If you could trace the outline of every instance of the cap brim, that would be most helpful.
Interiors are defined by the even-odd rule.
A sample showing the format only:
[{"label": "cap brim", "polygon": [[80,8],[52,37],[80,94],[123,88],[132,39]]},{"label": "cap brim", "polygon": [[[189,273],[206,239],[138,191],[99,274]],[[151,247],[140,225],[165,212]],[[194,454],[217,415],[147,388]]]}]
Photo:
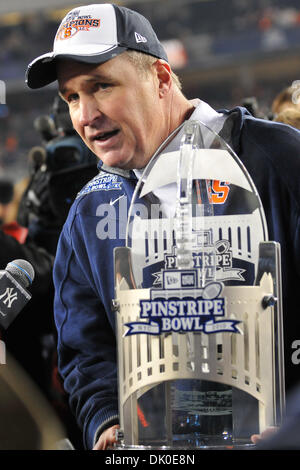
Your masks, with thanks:
[{"label": "cap brim", "polygon": [[96,54],[88,55],[64,54],[55,54],[52,52],[46,53],[32,61],[27,68],[25,80],[30,89],[35,89],[43,87],[57,80],[57,62],[59,59],[72,60],[83,63],[90,64],[101,64],[111,59],[127,50],[126,47],[117,46],[112,48],[105,52]]}]

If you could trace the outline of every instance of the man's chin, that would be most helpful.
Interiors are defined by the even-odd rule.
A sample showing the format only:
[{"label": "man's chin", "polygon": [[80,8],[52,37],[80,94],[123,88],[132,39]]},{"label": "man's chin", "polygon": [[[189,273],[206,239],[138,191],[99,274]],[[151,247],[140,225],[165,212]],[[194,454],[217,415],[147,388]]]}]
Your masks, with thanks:
[{"label": "man's chin", "polygon": [[126,159],[121,158],[123,157],[113,155],[109,156],[108,155],[102,156],[97,155],[100,160],[107,166],[126,170],[132,169],[130,163],[131,162]]},{"label": "man's chin", "polygon": [[124,152],[122,154],[115,152],[109,152],[104,155],[99,153],[95,152],[97,156],[105,165],[110,167],[117,168],[125,170],[132,170],[146,167],[143,163],[143,157],[135,155],[132,155],[128,157],[128,153]]}]

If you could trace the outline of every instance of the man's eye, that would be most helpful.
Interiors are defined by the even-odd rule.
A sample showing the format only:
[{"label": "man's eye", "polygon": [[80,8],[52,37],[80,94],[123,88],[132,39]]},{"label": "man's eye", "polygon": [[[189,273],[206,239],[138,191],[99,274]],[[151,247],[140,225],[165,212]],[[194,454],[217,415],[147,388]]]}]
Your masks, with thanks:
[{"label": "man's eye", "polygon": [[78,95],[74,93],[75,94],[71,94],[67,96],[67,102],[70,103],[76,101],[78,99]]},{"label": "man's eye", "polygon": [[95,87],[96,91],[101,90],[103,90],[109,88],[111,85],[108,83],[99,82],[95,84]]}]

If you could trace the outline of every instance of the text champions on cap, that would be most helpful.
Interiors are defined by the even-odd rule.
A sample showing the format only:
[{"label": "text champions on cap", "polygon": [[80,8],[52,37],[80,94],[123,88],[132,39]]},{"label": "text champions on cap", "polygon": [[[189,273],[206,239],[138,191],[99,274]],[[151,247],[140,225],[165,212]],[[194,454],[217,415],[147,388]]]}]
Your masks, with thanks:
[{"label": "text champions on cap", "polygon": [[100,18],[79,18],[79,19],[63,22],[56,34],[55,41],[67,39],[75,35],[79,31],[89,31],[90,28],[100,28]]}]

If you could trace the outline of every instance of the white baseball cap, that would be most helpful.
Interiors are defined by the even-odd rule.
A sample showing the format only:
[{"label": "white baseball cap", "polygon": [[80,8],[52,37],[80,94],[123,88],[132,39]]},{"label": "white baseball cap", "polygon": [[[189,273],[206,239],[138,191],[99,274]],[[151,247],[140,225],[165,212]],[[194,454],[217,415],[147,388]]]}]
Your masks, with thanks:
[{"label": "white baseball cap", "polygon": [[148,20],[140,14],[127,8],[113,4],[93,4],[86,6],[82,6],[72,9],[62,20],[55,37],[53,51],[40,56],[30,63],[26,72],[26,82],[31,89],[40,88],[53,82],[57,79],[56,66],[56,58],[72,59],[81,62],[93,64],[100,64],[107,61],[129,49],[137,50],[161,59],[168,61],[167,55]]}]

